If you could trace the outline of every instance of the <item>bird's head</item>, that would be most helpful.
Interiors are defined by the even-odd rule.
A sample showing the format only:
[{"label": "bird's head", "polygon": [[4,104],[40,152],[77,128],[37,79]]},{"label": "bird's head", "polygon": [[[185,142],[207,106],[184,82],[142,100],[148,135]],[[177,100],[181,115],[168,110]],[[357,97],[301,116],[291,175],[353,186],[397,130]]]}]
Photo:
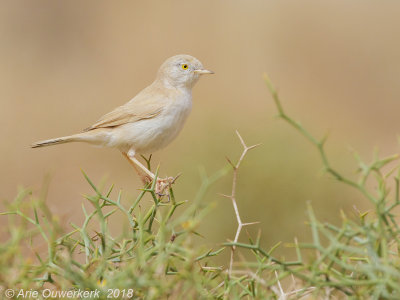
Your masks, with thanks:
[{"label": "bird's head", "polygon": [[177,55],[167,59],[161,66],[157,74],[157,78],[176,88],[183,87],[192,88],[202,74],[213,74],[214,72],[204,69],[202,64],[199,60],[192,56],[188,55]]}]

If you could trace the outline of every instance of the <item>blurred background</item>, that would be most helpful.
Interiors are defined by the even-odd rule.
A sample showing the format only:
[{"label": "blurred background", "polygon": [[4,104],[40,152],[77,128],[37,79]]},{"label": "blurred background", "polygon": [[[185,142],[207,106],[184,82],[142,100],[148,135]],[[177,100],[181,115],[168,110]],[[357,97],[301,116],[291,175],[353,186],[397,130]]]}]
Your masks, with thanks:
[{"label": "blurred background", "polygon": [[[193,91],[193,110],[182,133],[170,146],[154,155],[154,163],[161,162],[161,176],[183,173],[175,188],[175,195],[181,200],[192,200],[201,183],[199,170],[203,168],[210,175],[226,165],[225,155],[235,161],[243,150],[235,133],[236,128],[248,144],[263,143],[260,147],[249,153],[240,169],[238,187],[238,205],[244,222],[261,221],[249,231],[261,229],[265,247],[280,241],[292,241],[294,237],[307,238],[306,203],[310,201],[321,220],[338,222],[341,208],[351,215],[355,206],[361,210],[369,208],[357,193],[322,174],[322,166],[316,150],[302,137],[285,123],[275,118],[276,109],[262,78],[262,73],[267,72],[278,89],[286,110],[318,137],[330,132],[327,149],[333,164],[349,176],[354,176],[356,166],[351,149],[356,149],[365,160],[369,161],[376,146],[386,155],[398,152],[400,77],[400,3],[396,1],[267,1],[263,0],[239,1],[98,1],[0,1],[0,137],[0,200],[13,200],[20,185],[39,191],[46,173],[52,177],[47,198],[52,211],[59,215],[65,224],[82,221],[81,204],[84,200],[82,194],[90,193],[90,188],[80,172],[82,168],[95,183],[115,184],[115,191],[122,189],[127,202],[136,196],[141,185],[136,173],[117,150],[99,149],[83,144],[70,144],[40,149],[30,149],[29,145],[38,140],[75,133],[90,125],[105,113],[129,100],[152,81],[159,66],[167,58],[176,54],[190,54],[200,59],[205,67],[215,71],[216,75],[203,77]],[[233,239],[236,229],[236,222],[230,201],[217,194],[230,194],[232,174],[228,174],[211,189],[204,201],[217,204],[199,230],[210,244]]]}]

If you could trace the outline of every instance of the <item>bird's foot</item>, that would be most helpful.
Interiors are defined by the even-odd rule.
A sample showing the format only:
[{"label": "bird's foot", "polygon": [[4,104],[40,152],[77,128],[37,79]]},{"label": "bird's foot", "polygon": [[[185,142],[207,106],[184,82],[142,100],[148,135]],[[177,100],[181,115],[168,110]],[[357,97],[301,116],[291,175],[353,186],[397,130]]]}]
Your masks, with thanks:
[{"label": "bird's foot", "polygon": [[158,178],[155,186],[155,193],[160,196],[169,196],[169,190],[170,188],[175,182],[181,174],[176,175],[178,176],[172,177],[168,177],[161,179],[162,178]]},{"label": "bird's foot", "polygon": [[168,194],[170,186],[172,185],[174,181],[172,177],[167,177],[163,179],[157,179],[157,181],[155,187],[155,193],[160,196],[163,196]]},{"label": "bird's foot", "polygon": [[[159,196],[168,196],[169,194],[169,189],[175,182],[181,174],[179,173],[178,175],[174,177],[159,178],[158,177],[155,185],[154,192]],[[154,177],[150,176],[146,174],[147,175],[142,175],[141,178],[144,184],[147,185],[151,184],[154,180]]]}]

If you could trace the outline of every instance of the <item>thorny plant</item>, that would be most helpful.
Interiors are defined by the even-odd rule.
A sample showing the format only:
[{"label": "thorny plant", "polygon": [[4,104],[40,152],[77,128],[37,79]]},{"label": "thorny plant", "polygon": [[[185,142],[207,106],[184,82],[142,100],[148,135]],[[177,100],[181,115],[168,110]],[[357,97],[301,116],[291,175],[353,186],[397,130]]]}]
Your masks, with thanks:
[{"label": "thorny plant", "polygon": [[[115,200],[112,199],[113,185],[104,193],[84,174],[85,178],[94,191],[94,195],[85,197],[92,208],[90,212],[86,205],[82,205],[84,220],[80,226],[71,223],[73,230],[67,233],[62,230],[58,217],[52,214],[42,198],[36,198],[27,190],[21,190],[14,202],[8,204],[9,211],[0,214],[9,216],[8,230],[9,238],[0,248],[0,285],[2,289],[32,289],[41,290],[48,288],[59,290],[74,289],[99,289],[103,291],[102,297],[106,299],[109,289],[125,290],[125,294],[117,297],[129,298],[144,297],[148,299],[157,299],[163,296],[177,297],[182,294],[205,295],[208,288],[214,288],[212,278],[220,273],[220,268],[207,266],[207,260],[221,252],[224,248],[206,251],[193,247],[193,238],[197,235],[196,228],[208,209],[201,201],[210,185],[225,173],[226,168],[210,177],[203,176],[203,181],[196,197],[186,209],[176,216],[175,211],[188,201],[176,201],[173,190],[169,189],[168,198],[155,194],[155,184],[145,187],[131,204],[125,204],[120,191]],[[113,216],[127,224],[120,235],[112,235],[109,224],[114,221]],[[47,251],[40,251],[43,241],[46,245]],[[27,255],[23,248],[27,248],[32,252]],[[42,238],[40,242],[36,241],[38,237]],[[149,200],[154,203],[148,205]]]},{"label": "thorny plant", "polygon": [[[101,297],[107,298],[109,289],[121,291],[113,298],[134,299],[209,299],[298,299],[312,295],[317,298],[341,299],[345,297],[355,299],[400,299],[399,225],[395,211],[400,205],[400,174],[397,166],[388,171],[386,166],[399,157],[393,156],[382,159],[376,158],[372,163],[366,164],[356,155],[359,166],[359,179],[355,180],[345,177],[331,165],[325,150],[326,137],[319,141],[299,123],[288,116],[282,106],[278,95],[269,79],[265,77],[281,118],[297,130],[317,148],[326,172],[339,181],[357,190],[371,205],[371,211],[361,212],[354,221],[341,211],[342,225],[338,226],[318,221],[310,205],[308,209],[312,240],[309,244],[296,242],[286,245],[294,248],[297,259],[290,261],[278,258],[280,242],[267,251],[262,246],[259,235],[245,243],[238,240],[244,226],[255,223],[244,223],[240,217],[236,192],[239,168],[246,154],[257,145],[248,146],[237,132],[244,151],[235,165],[228,159],[229,165],[210,177],[202,174],[202,183],[195,198],[190,201],[178,201],[170,187],[168,197],[156,194],[154,184],[145,186],[134,201],[124,201],[121,192],[113,196],[113,186],[104,191],[84,175],[95,194],[85,197],[88,204],[82,204],[83,222],[79,225],[71,223],[72,231],[66,233],[57,215],[52,214],[46,203],[46,186],[37,198],[30,190],[21,189],[13,202],[7,204],[8,211],[0,214],[8,218],[8,224],[4,228],[8,237],[0,246],[0,288],[42,290],[46,288],[57,290],[81,289],[102,290]],[[232,202],[237,222],[236,232],[233,241],[222,244],[230,249],[230,260],[223,266],[216,265],[215,257],[224,251],[224,247],[213,250],[200,247],[198,228],[210,206],[204,204],[207,191],[211,184],[226,174],[230,166],[233,170],[231,194],[227,196]],[[248,251],[253,254],[252,259],[242,257],[240,251]],[[116,235],[110,223],[119,223],[121,227]],[[394,192],[390,190],[390,182],[394,178]],[[376,190],[371,189],[371,180],[375,180]],[[240,261],[235,261],[235,256],[240,256]],[[150,169],[150,158],[146,162]]]},{"label": "thorny plant", "polygon": [[[358,212],[358,219],[354,220],[349,218],[342,212],[342,225],[338,227],[328,223],[318,222],[310,205],[308,205],[309,220],[312,236],[312,243],[293,244],[297,250],[300,266],[291,269],[279,268],[283,272],[278,276],[283,277],[287,274],[291,274],[303,281],[303,286],[309,286],[314,287],[314,294],[327,297],[341,297],[345,295],[350,298],[387,299],[400,299],[400,261],[399,257],[400,235],[399,219],[396,213],[400,203],[400,172],[399,165],[389,166],[399,158],[398,154],[380,159],[376,153],[373,161],[367,165],[356,153],[355,157],[358,163],[358,179],[352,179],[345,176],[331,165],[325,150],[326,136],[319,140],[309,133],[301,124],[290,117],[283,108],[278,93],[266,74],[265,80],[278,110],[278,116],[297,130],[317,149],[323,164],[324,170],[335,179],[359,192],[371,206],[371,210],[364,212]],[[311,249],[315,251],[315,257],[309,261],[303,261],[301,254],[305,249]],[[391,191],[391,184],[394,180],[394,191]]]},{"label": "thorny plant", "polygon": [[[253,145],[248,147],[237,130],[236,133],[240,141],[243,148],[243,151],[237,163],[233,164],[231,160],[228,157],[227,159],[233,170],[233,175],[231,195],[221,195],[231,199],[235,214],[238,225],[233,243],[237,243],[239,239],[239,236],[243,227],[254,224],[260,223],[258,222],[243,223],[240,215],[236,199],[236,191],[238,171],[241,163],[248,152],[250,150],[260,145],[260,144]],[[231,254],[228,273],[230,277],[232,272],[234,257],[235,246],[231,246]]]}]

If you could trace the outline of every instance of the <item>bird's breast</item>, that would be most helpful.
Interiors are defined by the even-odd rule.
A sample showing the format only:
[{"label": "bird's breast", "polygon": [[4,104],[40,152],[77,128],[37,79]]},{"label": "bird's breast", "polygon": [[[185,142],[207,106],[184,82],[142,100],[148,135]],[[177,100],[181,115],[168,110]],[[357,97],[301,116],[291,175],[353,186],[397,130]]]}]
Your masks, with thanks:
[{"label": "bird's breast", "polygon": [[161,113],[153,118],[139,121],[128,125],[124,128],[124,139],[126,140],[125,144],[131,145],[137,153],[145,154],[146,153],[152,153],[157,150],[166,146],[177,136],[183,127],[186,120],[191,111],[192,103],[190,94],[185,94],[181,96],[173,99],[168,99],[168,101]]},{"label": "bird's breast", "polygon": [[160,130],[168,139],[168,135],[172,135],[172,139],[177,135],[182,128],[187,118],[190,113],[192,106],[191,95],[185,95],[176,99],[172,99],[160,115],[160,120],[162,124],[160,124]]}]

